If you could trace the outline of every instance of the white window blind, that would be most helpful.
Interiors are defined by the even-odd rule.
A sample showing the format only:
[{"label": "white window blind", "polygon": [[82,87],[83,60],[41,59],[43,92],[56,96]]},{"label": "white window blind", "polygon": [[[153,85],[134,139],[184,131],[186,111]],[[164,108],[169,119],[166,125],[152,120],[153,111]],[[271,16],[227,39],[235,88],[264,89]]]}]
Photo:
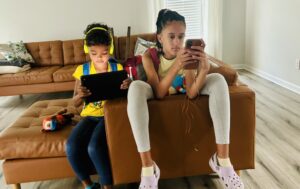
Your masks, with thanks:
[{"label": "white window blind", "polygon": [[187,26],[186,35],[186,39],[189,38],[206,38],[205,34],[207,30],[207,0],[164,0],[165,6],[167,8],[177,12],[185,17],[186,24]]}]

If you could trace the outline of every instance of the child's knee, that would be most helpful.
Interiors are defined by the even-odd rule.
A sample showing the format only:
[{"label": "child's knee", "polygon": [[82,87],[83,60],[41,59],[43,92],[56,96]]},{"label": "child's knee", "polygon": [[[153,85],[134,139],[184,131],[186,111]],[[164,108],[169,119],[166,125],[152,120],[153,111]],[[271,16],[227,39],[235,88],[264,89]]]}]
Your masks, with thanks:
[{"label": "child's knee", "polygon": [[140,91],[144,88],[147,83],[144,82],[139,80],[135,80],[137,81],[134,81],[130,84],[128,93],[131,93]]},{"label": "child's knee", "polygon": [[148,90],[152,90],[149,84],[143,81],[137,80],[135,81],[133,81],[130,85],[128,91],[128,101],[130,101],[132,99],[136,99],[138,97],[143,97],[147,98],[147,94]]},{"label": "child's knee", "polygon": [[227,82],[226,81],[223,75],[222,75],[218,73],[211,73],[213,74],[209,74],[207,78],[206,84],[210,86],[210,88],[217,90],[222,90],[228,88]]},{"label": "child's knee", "polygon": [[219,73],[212,73],[208,75],[209,78],[216,82],[225,82],[223,81],[227,82],[226,81],[223,75]]},{"label": "child's knee", "polygon": [[99,156],[99,154],[107,153],[105,152],[105,148],[106,150],[107,148],[103,142],[101,141],[98,142],[90,142],[90,144],[88,146],[87,151],[89,155],[90,158],[91,156],[91,158]]},{"label": "child's knee", "polygon": [[79,146],[77,146],[76,141],[73,140],[69,138],[65,146],[66,154],[68,156],[72,156],[79,153]]},{"label": "child's knee", "polygon": [[95,146],[96,145],[89,145],[87,150],[90,157],[94,157],[95,155],[96,153],[97,155],[97,150]]}]

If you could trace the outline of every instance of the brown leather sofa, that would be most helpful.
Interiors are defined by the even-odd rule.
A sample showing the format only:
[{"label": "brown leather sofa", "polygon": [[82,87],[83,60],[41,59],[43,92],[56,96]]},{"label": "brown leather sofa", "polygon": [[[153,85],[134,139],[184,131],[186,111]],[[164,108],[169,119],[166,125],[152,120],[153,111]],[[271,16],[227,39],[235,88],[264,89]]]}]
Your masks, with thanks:
[{"label": "brown leather sofa", "polygon": [[[212,173],[208,164],[209,157],[216,151],[212,121],[209,113],[207,96],[200,96],[193,100],[189,100],[183,95],[168,96],[163,100],[149,100],[150,126],[150,133],[152,152],[154,158],[161,170],[161,178],[173,178]],[[65,108],[76,115],[72,126],[80,119],[79,115],[80,109],[76,109],[73,105],[71,99],[61,99],[59,100],[49,100],[36,102],[12,125],[0,133],[0,159],[4,159],[3,168],[4,176],[7,184],[12,184],[16,188],[20,188],[20,183],[70,177],[75,177],[66,158],[64,149],[66,140],[72,128],[71,124],[59,131],[45,134],[40,131],[43,118]],[[236,170],[250,169],[254,168],[255,156],[255,93],[248,87],[238,82],[236,72],[222,62],[209,56],[209,60],[220,66],[213,70],[224,75],[229,86],[231,105],[231,146],[230,155]],[[135,182],[139,181],[141,164],[128,119],[126,110],[127,102],[125,98],[108,101],[105,107],[105,118],[108,144],[114,183],[117,184]],[[82,41],[75,40],[63,42],[64,66],[53,65],[53,70],[65,69],[71,71],[77,63],[85,61],[85,56],[82,52]],[[120,51],[124,46],[127,37],[119,37],[117,57],[125,57]],[[154,35],[143,35],[144,39],[154,39]],[[129,44],[134,44],[137,36],[132,36]],[[133,45],[131,45],[129,55],[133,54]],[[70,52],[67,57],[65,51]]]},{"label": "brown leather sofa", "polygon": [[30,70],[24,72],[13,74],[6,74],[0,75],[0,96],[17,95],[32,93],[36,93],[55,92],[73,90],[74,84],[74,80],[72,77],[72,73],[75,69],[77,64],[81,63],[87,60],[88,57],[82,52],[76,52],[83,44],[83,40],[73,41],[53,41],[41,42],[25,43],[26,47],[33,57],[36,62]]},{"label": "brown leather sofa", "polygon": [[[55,41],[25,43],[26,47],[36,62],[29,71],[13,74],[0,74],[0,96],[20,95],[24,94],[43,93],[67,91],[72,91],[74,88],[74,79],[72,75],[78,64],[81,64],[89,60],[89,56],[84,53],[83,48],[83,42],[82,38],[77,40]],[[114,37],[115,52],[114,53],[115,58],[121,61],[125,59],[125,52],[127,37]],[[147,40],[155,41],[155,36],[152,34],[143,34],[139,36]],[[130,55],[133,55],[133,50],[137,37],[138,36],[132,36],[130,41],[131,47]]]}]

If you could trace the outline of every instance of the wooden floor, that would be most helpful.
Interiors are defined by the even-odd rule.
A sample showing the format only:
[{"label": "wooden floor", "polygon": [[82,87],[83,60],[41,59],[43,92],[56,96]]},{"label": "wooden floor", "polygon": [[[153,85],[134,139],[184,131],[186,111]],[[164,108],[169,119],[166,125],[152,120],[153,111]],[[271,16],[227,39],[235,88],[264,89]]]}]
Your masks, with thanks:
[{"label": "wooden floor", "polygon": [[[300,95],[292,92],[246,71],[239,70],[240,80],[245,83],[256,92],[256,129],[256,170],[242,171],[242,178],[247,189],[300,189]],[[33,103],[39,100],[48,99],[67,98],[72,96],[72,93],[57,93],[53,94],[31,95],[26,95],[20,100],[18,96],[8,97],[0,97],[0,131],[14,122],[23,111]],[[192,177],[170,180],[160,180],[159,185],[160,189],[205,189],[222,188],[218,178],[214,176],[196,176]],[[66,179],[22,184],[22,189],[70,189],[81,188],[80,183],[74,178],[70,179]],[[5,183],[3,177],[2,169],[0,166],[0,189],[10,188]],[[116,189],[128,189],[134,187],[129,185],[115,186]]]}]

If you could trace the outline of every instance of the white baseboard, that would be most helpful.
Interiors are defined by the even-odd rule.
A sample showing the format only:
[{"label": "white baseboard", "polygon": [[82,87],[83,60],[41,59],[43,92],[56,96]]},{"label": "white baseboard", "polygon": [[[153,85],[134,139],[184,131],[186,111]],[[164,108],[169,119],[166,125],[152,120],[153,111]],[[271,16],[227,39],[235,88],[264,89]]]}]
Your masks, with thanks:
[{"label": "white baseboard", "polygon": [[247,65],[241,64],[232,65],[232,67],[235,69],[244,69],[263,78],[268,80],[281,86],[294,92],[298,94],[300,94],[300,86],[294,84],[282,79],[265,72]]},{"label": "white baseboard", "polygon": [[245,65],[243,64],[232,64],[234,65],[229,65],[231,66],[235,69],[239,70],[240,69],[245,69]]}]

